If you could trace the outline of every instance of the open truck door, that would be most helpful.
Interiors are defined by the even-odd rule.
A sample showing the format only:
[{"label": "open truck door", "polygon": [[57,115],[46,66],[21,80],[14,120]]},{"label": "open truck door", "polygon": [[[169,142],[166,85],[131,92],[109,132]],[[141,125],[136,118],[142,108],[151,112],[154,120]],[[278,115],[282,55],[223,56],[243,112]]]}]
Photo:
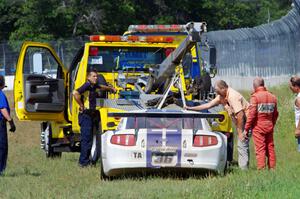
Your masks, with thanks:
[{"label": "open truck door", "polygon": [[65,94],[66,96],[67,71],[52,47],[44,43],[30,42],[24,42],[19,55],[14,82],[14,93],[15,109],[17,117],[21,120],[56,121],[64,121],[64,114],[66,103]]}]

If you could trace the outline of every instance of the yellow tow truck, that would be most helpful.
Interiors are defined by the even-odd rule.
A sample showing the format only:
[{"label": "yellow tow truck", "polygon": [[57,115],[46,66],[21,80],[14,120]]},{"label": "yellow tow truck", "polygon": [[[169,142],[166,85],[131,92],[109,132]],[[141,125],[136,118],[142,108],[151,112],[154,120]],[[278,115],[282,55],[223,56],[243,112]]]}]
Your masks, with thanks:
[{"label": "yellow tow truck", "polygon": [[[79,107],[72,95],[72,91],[80,86],[86,81],[87,71],[91,69],[96,69],[103,84],[109,84],[117,89],[117,94],[100,92],[97,101],[97,108],[100,112],[100,132],[94,132],[91,156],[91,161],[97,161],[100,154],[100,144],[101,134],[108,130],[116,130],[120,118],[108,117],[108,113],[115,112],[136,110],[149,108],[147,102],[156,97],[161,97],[170,84],[165,83],[171,81],[176,71],[182,83],[182,91],[189,100],[191,96],[186,95],[186,81],[183,70],[181,58],[172,64],[171,70],[163,70],[170,64],[162,65],[168,57],[173,56],[175,51],[181,46],[182,56],[186,53],[186,48],[179,45],[178,37],[156,35],[145,36],[131,35],[126,36],[112,35],[92,35],[87,43],[78,51],[69,67],[65,67],[53,48],[46,43],[30,42],[24,42],[19,55],[14,83],[14,97],[16,114],[19,120],[26,121],[41,121],[41,148],[45,150],[47,157],[61,156],[61,152],[80,152],[80,128],[78,122]],[[225,117],[224,121],[219,121],[218,128],[225,132],[231,131],[231,121],[224,112]],[[171,86],[171,91],[179,91],[175,86]],[[163,71],[156,71],[159,65]],[[160,79],[155,79],[157,74]]]}]

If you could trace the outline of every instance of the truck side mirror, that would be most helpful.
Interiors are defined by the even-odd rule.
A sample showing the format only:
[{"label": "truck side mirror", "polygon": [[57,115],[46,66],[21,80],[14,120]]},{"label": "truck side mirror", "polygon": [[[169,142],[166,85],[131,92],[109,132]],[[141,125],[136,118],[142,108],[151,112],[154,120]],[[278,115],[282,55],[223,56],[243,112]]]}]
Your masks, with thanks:
[{"label": "truck side mirror", "polygon": [[42,74],[43,70],[42,61],[42,53],[38,52],[37,52],[33,54],[33,72],[36,74]]},{"label": "truck side mirror", "polygon": [[209,49],[209,63],[212,67],[216,67],[217,61],[217,51],[215,46],[211,46]]},{"label": "truck side mirror", "polygon": [[214,77],[215,76],[217,72],[216,59],[216,47],[214,45],[210,44],[209,47],[209,72],[212,76],[210,77]]},{"label": "truck side mirror", "polygon": [[214,45],[211,45],[209,48],[209,63],[212,68],[215,68],[216,66],[216,49]]}]

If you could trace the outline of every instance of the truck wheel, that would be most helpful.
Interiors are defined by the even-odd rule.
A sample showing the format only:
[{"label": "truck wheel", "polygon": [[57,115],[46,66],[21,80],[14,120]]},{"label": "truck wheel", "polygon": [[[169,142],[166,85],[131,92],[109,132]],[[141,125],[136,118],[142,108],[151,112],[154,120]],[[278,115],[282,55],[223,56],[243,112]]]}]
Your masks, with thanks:
[{"label": "truck wheel", "polygon": [[52,146],[51,145],[53,142],[52,135],[52,131],[51,126],[49,122],[45,122],[47,123],[42,123],[41,140],[41,148],[44,149],[45,153],[47,158],[61,157],[62,152],[54,152],[54,150]]},{"label": "truck wheel", "polygon": [[90,159],[92,164],[96,164],[96,163],[100,157],[101,155],[101,131],[102,133],[101,129],[101,125],[100,124],[99,131],[97,131],[95,130],[93,134],[93,141],[91,151]]}]

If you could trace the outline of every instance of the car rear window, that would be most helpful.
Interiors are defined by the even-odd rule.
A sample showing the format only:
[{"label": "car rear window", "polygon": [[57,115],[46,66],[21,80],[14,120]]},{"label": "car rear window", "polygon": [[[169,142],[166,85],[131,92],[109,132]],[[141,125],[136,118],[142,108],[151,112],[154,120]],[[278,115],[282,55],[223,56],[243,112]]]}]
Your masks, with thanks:
[{"label": "car rear window", "polygon": [[136,117],[127,117],[126,129],[137,129],[135,128],[142,129],[140,128],[157,129],[165,128],[170,129],[196,129],[200,130],[203,129],[202,124],[202,122],[200,118],[165,118],[167,117],[158,118]]}]

